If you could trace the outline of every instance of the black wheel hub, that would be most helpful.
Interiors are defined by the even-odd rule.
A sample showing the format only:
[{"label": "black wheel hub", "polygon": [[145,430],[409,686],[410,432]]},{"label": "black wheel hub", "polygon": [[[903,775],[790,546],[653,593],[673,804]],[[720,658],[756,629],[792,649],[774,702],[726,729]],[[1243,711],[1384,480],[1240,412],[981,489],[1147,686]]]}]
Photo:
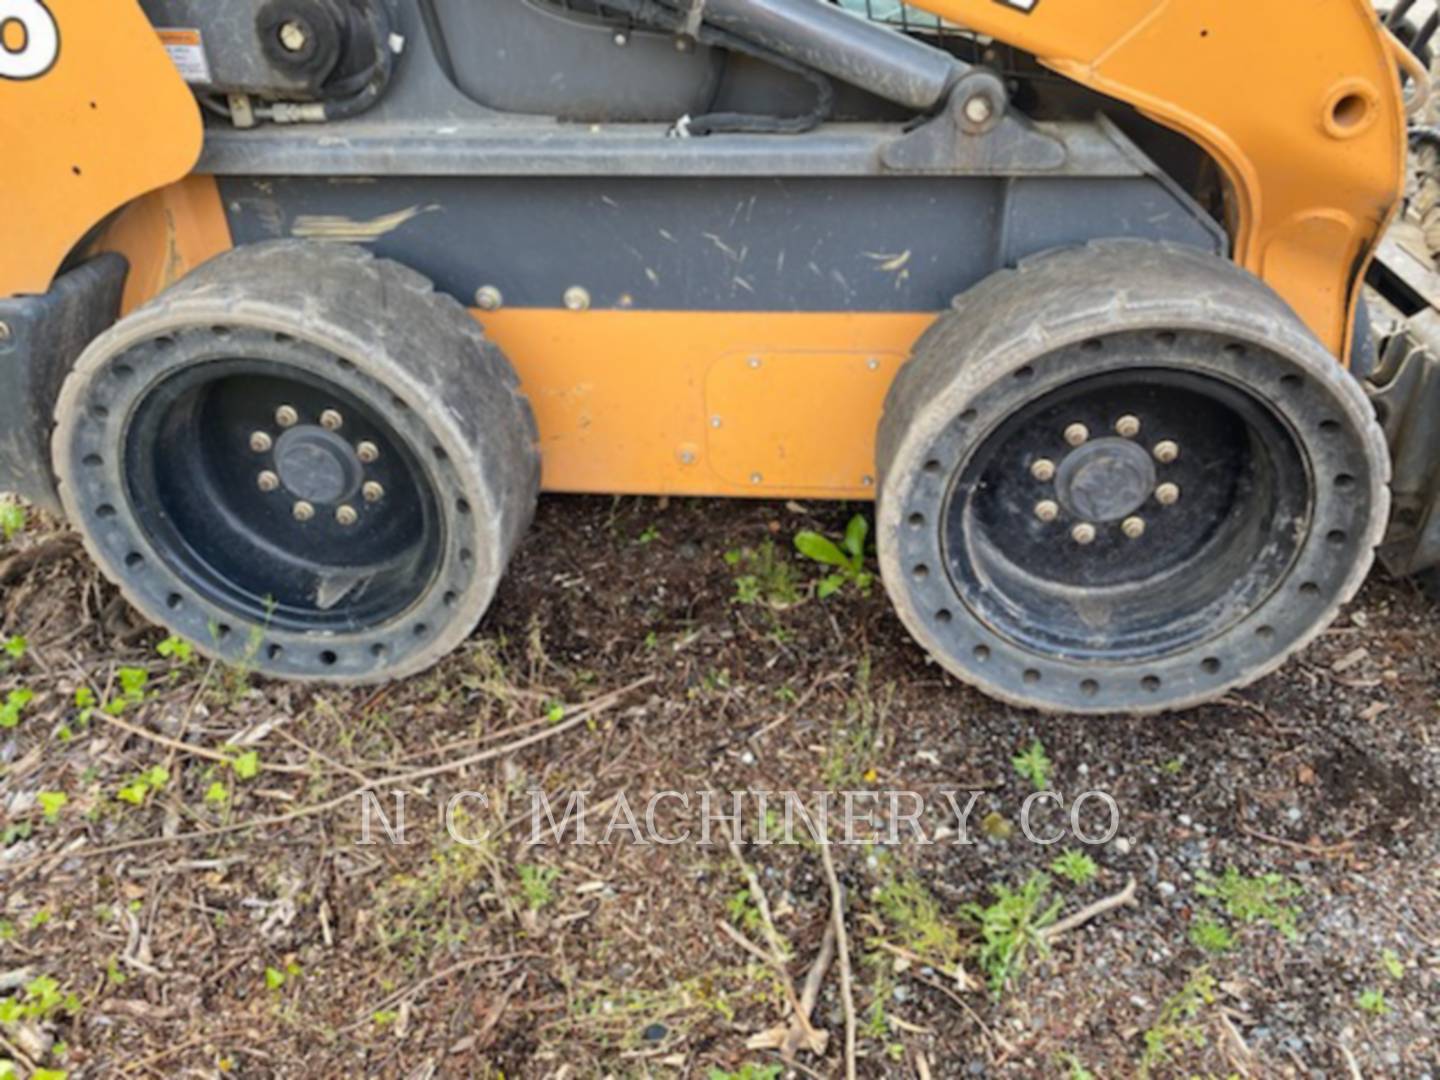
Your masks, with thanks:
[{"label": "black wheel hub", "polygon": [[275,470],[285,490],[298,499],[321,504],[340,504],[352,499],[359,493],[365,469],[354,446],[338,434],[317,425],[304,425],[285,432],[275,446]]},{"label": "black wheel hub", "polygon": [[1110,522],[1120,520],[1134,513],[1150,498],[1156,487],[1156,470],[1153,457],[1137,444],[1122,438],[1107,438],[1083,444],[1065,456],[1059,466],[1056,489],[1061,507],[1071,516],[1089,522]]}]

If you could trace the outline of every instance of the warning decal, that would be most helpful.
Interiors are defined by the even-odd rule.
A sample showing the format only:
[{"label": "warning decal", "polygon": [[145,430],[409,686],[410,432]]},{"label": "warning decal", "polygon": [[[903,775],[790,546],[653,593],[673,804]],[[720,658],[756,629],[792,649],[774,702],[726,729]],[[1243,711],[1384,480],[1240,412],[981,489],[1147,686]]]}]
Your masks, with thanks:
[{"label": "warning decal", "polygon": [[192,84],[204,84],[211,82],[211,74],[204,48],[201,32],[197,29],[159,28],[157,33],[177,70],[186,82]]}]

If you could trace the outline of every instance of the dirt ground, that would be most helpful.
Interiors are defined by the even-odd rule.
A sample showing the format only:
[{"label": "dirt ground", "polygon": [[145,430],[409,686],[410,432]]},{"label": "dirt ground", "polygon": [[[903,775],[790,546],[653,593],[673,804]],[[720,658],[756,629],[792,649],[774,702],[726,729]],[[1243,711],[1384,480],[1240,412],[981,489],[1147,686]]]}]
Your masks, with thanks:
[{"label": "dirt ground", "polygon": [[[933,1077],[1440,1077],[1440,843],[1434,826],[1440,777],[1440,614],[1412,585],[1377,576],[1333,630],[1281,673],[1218,706],[1150,721],[1045,718],[995,704],[943,676],[904,635],[880,587],[815,596],[821,571],[792,552],[799,529],[839,534],[857,507],[551,497],[480,632],[434,673],[379,690],[302,689],[220,670],[138,621],[64,534],[32,520],[0,553],[0,897],[0,1057],[23,1076],[764,1077],[844,1075],[847,1013],[853,1012],[858,1075]],[[825,854],[815,843],[638,845],[622,830],[610,844],[530,843],[530,792],[590,794],[588,823],[602,832],[623,795],[638,814],[656,791],[915,791],[928,800],[927,835],[830,849],[843,904],[847,963],[815,964],[835,934]],[[1040,781],[1070,801],[1090,790],[1113,797],[1119,832],[1104,845],[1030,843],[1020,826],[1022,806]],[[813,969],[815,1045],[787,1061],[756,1043],[791,1024]],[[394,826],[393,790],[409,791],[406,845],[390,843],[378,816],[364,845],[361,788],[373,785]],[[1055,934],[1045,928],[1125,889],[1134,880],[1134,901]],[[943,792],[979,793],[963,845]],[[437,819],[450,798],[468,790],[486,795],[460,803],[458,843]],[[1045,834],[1066,822],[1051,806],[1034,816]],[[1103,802],[1090,799],[1087,829],[1104,831]]]}]

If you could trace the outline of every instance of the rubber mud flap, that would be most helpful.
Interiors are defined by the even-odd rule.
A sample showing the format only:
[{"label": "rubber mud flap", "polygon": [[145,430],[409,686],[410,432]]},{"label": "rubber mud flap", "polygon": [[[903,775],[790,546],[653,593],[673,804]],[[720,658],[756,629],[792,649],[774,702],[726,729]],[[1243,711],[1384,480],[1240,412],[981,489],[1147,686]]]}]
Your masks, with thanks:
[{"label": "rubber mud flap", "polygon": [[106,252],[58,277],[48,293],[0,300],[0,491],[18,494],[50,513],[63,513],[50,464],[50,437],[53,425],[53,410],[63,381],[86,345],[117,320],[128,264],[122,256]]}]

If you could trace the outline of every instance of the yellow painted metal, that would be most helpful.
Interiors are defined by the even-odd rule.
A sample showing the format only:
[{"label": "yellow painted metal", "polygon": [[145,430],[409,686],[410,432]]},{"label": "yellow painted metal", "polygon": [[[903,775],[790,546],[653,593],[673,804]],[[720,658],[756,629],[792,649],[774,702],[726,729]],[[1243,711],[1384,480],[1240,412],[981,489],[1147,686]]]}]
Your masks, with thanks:
[{"label": "yellow painted metal", "polygon": [[544,488],[554,491],[788,497],[873,498],[874,437],[884,395],[901,361],[934,318],[928,314],[698,313],[627,312],[512,309],[473,313],[516,366],[540,425]]},{"label": "yellow painted metal", "polygon": [[14,0],[3,7],[3,44],[22,48],[0,48],[0,242],[0,296],[45,292],[65,257],[96,223],[137,196],[182,178],[196,165],[202,145],[202,127],[195,101],[135,0]]},{"label": "yellow painted metal", "polygon": [[1236,261],[1272,284],[1337,356],[1346,356],[1350,318],[1373,247],[1396,209],[1403,189],[1406,143],[1404,113],[1392,40],[1384,33],[1370,0],[1097,0],[1040,0],[1027,12],[1005,0],[916,0],[920,7],[1033,54],[1065,77],[1134,106],[1150,117],[1190,137],[1216,160],[1228,180]]}]

